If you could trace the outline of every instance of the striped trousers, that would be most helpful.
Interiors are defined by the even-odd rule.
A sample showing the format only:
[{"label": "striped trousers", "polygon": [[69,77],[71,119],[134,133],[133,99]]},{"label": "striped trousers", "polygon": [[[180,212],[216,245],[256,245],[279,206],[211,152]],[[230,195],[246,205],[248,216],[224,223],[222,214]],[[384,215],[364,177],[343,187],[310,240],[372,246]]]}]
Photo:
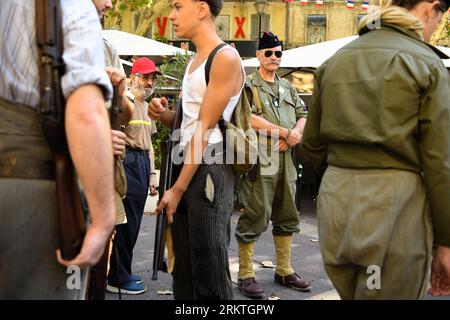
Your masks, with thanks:
[{"label": "striped trousers", "polygon": [[[58,264],[56,258],[56,250],[59,245],[59,238],[55,193],[55,181],[50,179],[6,178],[1,176],[7,176],[8,164],[11,159],[45,162],[53,160],[42,131],[38,112],[26,106],[12,103],[0,99],[0,232],[0,299],[83,299],[85,295],[86,283],[85,271],[81,270],[79,282],[75,278],[70,276],[75,273]],[[39,170],[35,166],[29,170]]]},{"label": "striped trousers", "polygon": [[231,278],[229,268],[228,253],[230,238],[230,222],[233,205],[234,174],[230,165],[220,164],[201,164],[198,169],[180,203],[172,225],[173,246],[175,257],[174,269],[172,273],[173,277],[173,292],[176,300],[229,300],[233,299]]}]

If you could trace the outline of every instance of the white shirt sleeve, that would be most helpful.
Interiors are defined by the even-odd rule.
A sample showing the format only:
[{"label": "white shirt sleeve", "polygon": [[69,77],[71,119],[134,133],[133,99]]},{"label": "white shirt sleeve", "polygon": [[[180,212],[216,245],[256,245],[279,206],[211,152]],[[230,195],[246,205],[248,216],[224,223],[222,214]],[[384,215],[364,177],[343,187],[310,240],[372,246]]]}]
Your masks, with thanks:
[{"label": "white shirt sleeve", "polygon": [[80,86],[86,84],[96,84],[100,86],[107,101],[112,98],[112,87],[105,70],[105,64],[103,54],[103,42],[101,34],[101,27],[98,15],[92,0],[61,0],[64,40],[64,51],[63,58],[66,64],[66,72],[61,81],[63,93],[66,98],[76,89]]}]

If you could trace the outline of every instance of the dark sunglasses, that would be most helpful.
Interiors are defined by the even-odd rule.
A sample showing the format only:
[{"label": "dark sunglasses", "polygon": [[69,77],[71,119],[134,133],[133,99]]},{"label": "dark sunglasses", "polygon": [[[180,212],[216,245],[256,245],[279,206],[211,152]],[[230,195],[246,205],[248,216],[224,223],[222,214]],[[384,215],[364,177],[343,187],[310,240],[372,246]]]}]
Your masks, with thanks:
[{"label": "dark sunglasses", "polygon": [[268,50],[264,52],[264,56],[267,58],[269,58],[272,56],[273,52],[277,58],[281,58],[282,56],[282,51],[276,51]]}]

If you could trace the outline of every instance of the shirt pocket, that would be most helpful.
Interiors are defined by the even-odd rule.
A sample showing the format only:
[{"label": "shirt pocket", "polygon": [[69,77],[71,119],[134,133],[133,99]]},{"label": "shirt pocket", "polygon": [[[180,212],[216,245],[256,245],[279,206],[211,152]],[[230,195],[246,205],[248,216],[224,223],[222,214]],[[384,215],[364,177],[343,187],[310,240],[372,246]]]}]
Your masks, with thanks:
[{"label": "shirt pocket", "polygon": [[296,118],[296,106],[294,101],[291,95],[287,95],[282,99],[281,104],[282,111],[281,109],[280,116],[282,121],[282,125],[285,126],[290,129],[294,127],[296,123],[297,119]]}]

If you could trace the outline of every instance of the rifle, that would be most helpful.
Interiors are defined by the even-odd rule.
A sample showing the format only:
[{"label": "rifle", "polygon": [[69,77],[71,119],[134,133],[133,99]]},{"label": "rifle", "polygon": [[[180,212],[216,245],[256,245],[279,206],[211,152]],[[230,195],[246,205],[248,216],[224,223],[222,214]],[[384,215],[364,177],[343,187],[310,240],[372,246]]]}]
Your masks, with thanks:
[{"label": "rifle", "polygon": [[[162,153],[163,163],[161,170],[159,186],[159,201],[161,200],[165,192],[173,186],[175,177],[174,166],[172,159],[172,151],[175,147],[177,143],[172,138],[174,131],[180,128],[182,117],[182,99],[180,98],[177,103],[176,108],[175,116],[171,133],[167,137],[162,143],[161,149]],[[152,280],[158,280],[158,271],[167,272],[168,267],[164,258],[166,232],[169,227],[165,210],[157,216],[155,236],[153,263],[153,269]]]},{"label": "rifle", "polygon": [[109,111],[109,114],[111,129],[115,130],[122,131],[125,129],[124,123],[128,122],[129,119],[124,119],[124,117],[123,113],[124,109],[121,101],[119,100],[118,95],[118,85],[117,85],[113,87],[113,96],[111,104]]},{"label": "rifle", "polygon": [[38,63],[40,74],[40,90],[41,98],[38,108],[44,133],[47,140],[55,162],[56,186],[56,195],[61,254],[63,259],[70,260],[76,257],[80,251],[86,230],[86,218],[87,212],[83,210],[75,169],[69,153],[64,123],[65,117],[65,100],[61,89],[60,80],[65,71],[65,65],[62,58],[63,52],[63,39],[61,19],[61,12],[59,0],[36,0],[35,4],[36,10],[36,33],[37,43],[40,53],[41,63]]}]

